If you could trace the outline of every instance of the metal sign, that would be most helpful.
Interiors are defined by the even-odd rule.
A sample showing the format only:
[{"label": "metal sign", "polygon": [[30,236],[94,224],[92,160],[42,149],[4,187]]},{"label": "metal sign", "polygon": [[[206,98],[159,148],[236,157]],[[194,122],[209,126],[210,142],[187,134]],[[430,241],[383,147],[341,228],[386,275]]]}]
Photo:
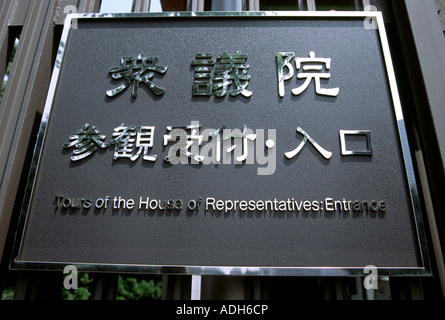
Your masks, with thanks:
[{"label": "metal sign", "polygon": [[374,12],[325,12],[243,13],[193,13],[112,15],[108,14],[72,15],[64,29],[41,127],[29,189],[22,216],[23,233],[18,235],[13,268],[59,268],[72,263],[85,270],[202,274],[315,275],[348,275],[361,273],[365,266],[374,265],[384,274],[429,275],[429,262],[414,173],[389,50],[381,14]]}]

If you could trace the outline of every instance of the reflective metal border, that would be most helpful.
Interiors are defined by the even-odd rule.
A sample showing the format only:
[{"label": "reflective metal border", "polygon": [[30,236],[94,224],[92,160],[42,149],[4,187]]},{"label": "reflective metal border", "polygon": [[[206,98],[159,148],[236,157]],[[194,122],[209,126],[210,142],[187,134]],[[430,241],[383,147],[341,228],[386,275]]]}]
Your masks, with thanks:
[{"label": "reflective metal border", "polygon": [[363,266],[335,267],[324,266],[316,267],[266,267],[258,266],[244,267],[234,266],[228,267],[208,266],[151,265],[129,264],[90,264],[70,262],[56,262],[24,261],[18,260],[27,220],[28,210],[36,176],[38,172],[39,162],[55,93],[72,22],[77,22],[90,19],[122,19],[191,18],[208,18],[215,19],[219,18],[242,17],[248,19],[262,18],[339,19],[347,18],[365,20],[366,18],[372,20],[378,30],[390,88],[396,120],[398,125],[399,136],[403,154],[413,210],[413,217],[417,230],[418,249],[422,267],[391,267],[377,266],[379,275],[402,276],[428,276],[432,275],[425,228],[422,213],[413,163],[411,156],[403,114],[383,17],[382,12],[328,11],[289,11],[281,12],[268,11],[264,12],[174,12],[152,13],[99,14],[69,14],[66,19],[57,55],[35,148],[27,186],[19,220],[19,226],[15,237],[13,257],[9,268],[16,270],[62,270],[67,265],[76,265],[79,271],[130,273],[176,274],[197,275],[226,275],[279,276],[313,276],[317,277],[330,276],[363,276]]},{"label": "reflective metal border", "polygon": [[[371,138],[371,131],[369,130],[340,130],[340,137],[342,149],[342,155],[357,155],[372,156],[373,152]],[[347,150],[346,141],[346,136],[348,135],[362,135],[366,137],[367,149],[368,150],[352,151]]]}]

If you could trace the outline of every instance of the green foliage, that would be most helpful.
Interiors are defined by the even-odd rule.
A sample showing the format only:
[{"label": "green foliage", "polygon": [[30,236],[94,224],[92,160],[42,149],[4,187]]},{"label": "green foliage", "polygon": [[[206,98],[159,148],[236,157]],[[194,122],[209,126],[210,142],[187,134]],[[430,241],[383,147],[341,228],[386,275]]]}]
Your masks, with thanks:
[{"label": "green foliage", "polygon": [[[140,276],[142,277],[123,277],[119,274],[118,279],[116,298],[118,300],[157,300],[161,298],[162,285],[162,281],[156,277]],[[78,289],[71,289],[69,290],[62,288],[62,300],[88,300],[91,295],[90,285],[93,280],[89,273],[79,273],[78,284]]]},{"label": "green foliage", "polygon": [[1,300],[13,300],[14,294],[14,287],[12,286],[4,289],[2,293]]},{"label": "green foliage", "polygon": [[119,276],[117,288],[117,293],[116,300],[158,300],[161,296],[162,286],[162,282],[156,279],[149,279],[148,281],[145,279],[138,279],[134,277],[127,277],[125,278],[120,275]]},{"label": "green foliage", "polygon": [[1,86],[0,93],[0,102],[1,102],[5,89],[7,81],[3,81]]},{"label": "green foliage", "polygon": [[91,295],[90,289],[89,286],[92,281],[89,274],[85,273],[81,274],[79,272],[78,285],[78,289],[72,289],[68,290],[64,288],[62,290],[62,299],[65,300],[88,300]]}]

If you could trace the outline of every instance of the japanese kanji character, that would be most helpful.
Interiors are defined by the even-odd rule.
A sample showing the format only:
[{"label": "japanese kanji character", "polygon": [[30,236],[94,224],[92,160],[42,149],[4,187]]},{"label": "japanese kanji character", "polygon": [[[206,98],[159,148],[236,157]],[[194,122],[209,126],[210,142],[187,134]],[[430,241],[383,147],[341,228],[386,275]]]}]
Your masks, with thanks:
[{"label": "japanese kanji character", "polygon": [[[243,144],[243,154],[235,159],[239,162],[242,162],[247,159],[248,153],[248,140],[255,141],[256,137],[256,134],[248,133],[247,129],[247,125],[243,125],[243,131],[240,133],[231,133],[227,135],[226,135],[222,138],[225,140],[233,138],[242,138]],[[227,152],[232,152],[236,147],[236,145],[231,146],[233,147],[228,148]]]},{"label": "japanese kanji character", "polygon": [[[157,155],[148,155],[148,149],[153,147],[153,136],[155,127],[149,126],[140,126],[136,128],[135,126],[126,126],[122,125],[114,129],[113,135],[114,139],[110,140],[110,143],[115,145],[114,160],[121,158],[130,158],[131,161],[136,161],[143,153],[143,160],[150,161],[156,161]],[[133,155],[134,147],[138,148],[137,153]]]},{"label": "japanese kanji character", "polygon": [[76,148],[73,152],[74,156],[70,157],[72,161],[77,161],[86,158],[97,150],[96,144],[101,148],[107,148],[109,144],[102,142],[107,137],[104,135],[99,135],[99,132],[95,126],[88,130],[90,124],[86,123],[82,128],[78,130],[76,135],[69,136],[72,141],[63,145],[64,148],[70,148],[74,146]]},{"label": "japanese kanji character", "polygon": [[289,159],[290,159],[296,156],[301,150],[304,146],[308,140],[325,159],[330,159],[332,155],[332,153],[324,149],[313,140],[304,130],[299,127],[298,126],[297,131],[297,132],[301,133],[304,137],[303,141],[300,144],[295,150],[285,153],[285,156]]},{"label": "japanese kanji character", "polygon": [[209,133],[209,136],[213,138],[211,139],[216,139],[216,144],[215,161],[216,163],[220,163],[221,157],[221,151],[220,153],[221,145],[221,135],[226,127],[225,125],[222,125],[220,128]]},{"label": "japanese kanji character", "polygon": [[143,153],[143,160],[150,161],[156,161],[157,155],[148,155],[148,149],[153,147],[153,142],[155,126],[139,126],[137,130],[136,143],[136,148],[139,148],[137,152],[131,159],[133,161],[137,159]]},{"label": "japanese kanji character", "polygon": [[140,82],[144,83],[151,89],[154,94],[161,95],[165,93],[165,89],[158,86],[151,81],[155,74],[155,72],[163,74],[167,71],[167,66],[157,66],[158,57],[144,57],[142,53],[140,53],[135,57],[129,57],[125,56],[121,58],[120,66],[110,68],[108,72],[112,74],[112,79],[125,79],[123,84],[116,88],[106,92],[107,96],[113,97],[121,92],[125,89],[133,82],[132,95],[135,99],[138,94],[138,90]]},{"label": "japanese kanji character", "polygon": [[[222,97],[229,93],[232,97],[241,94],[245,97],[251,97],[252,91],[247,90],[248,82],[252,77],[248,74],[249,65],[244,63],[249,56],[246,54],[241,54],[239,50],[234,54],[228,54],[225,52],[217,57],[219,64],[216,68],[214,79],[213,89],[217,97]],[[233,84],[235,88],[231,90],[228,88]]]},{"label": "japanese kanji character", "polygon": [[[280,97],[284,97],[285,92],[284,85],[284,81],[292,78],[294,74],[294,69],[291,64],[290,61],[294,58],[295,54],[294,52],[280,52],[276,54],[277,64],[278,81],[279,91],[279,95]],[[285,73],[285,68],[287,68],[287,73]],[[283,57],[285,58],[283,62]]]},{"label": "japanese kanji character", "polygon": [[196,59],[192,62],[192,66],[194,66],[195,73],[194,77],[193,92],[192,94],[196,96],[210,96],[212,93],[212,83],[211,74],[212,68],[216,61],[210,58],[213,56],[210,54],[197,54]]},{"label": "japanese kanji character", "polygon": [[[358,156],[356,155],[365,156],[372,156],[373,154],[373,150],[371,140],[371,131],[367,130],[340,130],[340,139],[342,154],[344,156]],[[347,150],[346,141],[346,137],[347,135],[354,136],[364,136],[366,137],[366,141],[367,149],[365,150]]]},{"label": "japanese kanji character", "polygon": [[[295,62],[297,70],[299,70],[302,66],[303,71],[303,72],[298,73],[297,78],[300,79],[306,79],[304,83],[299,87],[292,90],[293,95],[298,95],[305,91],[308,87],[312,79],[314,79],[316,92],[317,94],[335,97],[339,94],[339,88],[325,89],[321,87],[320,79],[329,79],[331,75],[330,73],[312,72],[304,72],[307,71],[320,71],[323,69],[323,65],[325,65],[327,70],[329,70],[331,65],[331,58],[315,58],[315,54],[312,50],[309,54],[309,58],[296,58]],[[322,63],[320,64],[314,64],[301,66],[308,63]]]},{"label": "japanese kanji character", "polygon": [[[202,127],[198,124],[192,124],[193,125],[186,126],[182,126],[174,127],[168,126],[166,130],[170,131],[168,135],[164,135],[164,146],[166,146],[169,141],[173,141],[177,142],[169,149],[168,156],[164,157],[164,161],[175,164],[179,162],[181,155],[183,155],[199,163],[204,161],[204,157],[199,155],[199,152],[192,152],[188,150],[197,142],[198,146],[202,144],[203,136],[197,134],[199,129]],[[191,130],[191,134],[188,134],[186,130]],[[179,141],[176,140],[179,138]]]},{"label": "japanese kanji character", "polygon": [[137,134],[134,132],[135,128],[134,126],[125,126],[122,123],[120,126],[114,129],[114,133],[112,135],[114,138],[110,140],[110,144],[115,144],[115,149],[113,159],[115,160],[119,158],[131,158],[133,152],[134,136]]}]

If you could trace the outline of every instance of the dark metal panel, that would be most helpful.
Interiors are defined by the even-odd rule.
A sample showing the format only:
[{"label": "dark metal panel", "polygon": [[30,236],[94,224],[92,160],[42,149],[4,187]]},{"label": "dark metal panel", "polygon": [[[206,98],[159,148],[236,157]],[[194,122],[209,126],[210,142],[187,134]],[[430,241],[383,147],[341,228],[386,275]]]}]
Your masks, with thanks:
[{"label": "dark metal panel", "polygon": [[[335,134],[332,137],[329,128],[332,129],[332,124],[354,126],[365,123],[367,117],[362,117],[361,114],[364,113],[366,114],[375,108],[379,110],[378,112],[372,112],[374,117],[384,112],[387,114],[372,124],[373,131],[378,132],[375,142],[378,147],[375,154],[375,163],[379,163],[380,167],[368,168],[370,175],[385,172],[384,176],[379,178],[372,176],[367,178],[363,186],[362,192],[368,193],[371,197],[378,197],[378,192],[384,190],[384,196],[392,199],[394,202],[390,205],[398,208],[396,211],[400,214],[396,216],[378,217],[383,220],[362,220],[363,225],[360,228],[370,228],[374,231],[363,232],[352,241],[349,240],[340,241],[338,238],[343,237],[345,239],[353,234],[345,229],[343,230],[340,229],[347,227],[340,220],[330,220],[321,219],[317,223],[323,226],[318,226],[315,224],[312,227],[308,220],[302,220],[303,226],[297,223],[295,226],[294,221],[288,221],[271,220],[269,233],[273,235],[272,229],[280,228],[281,232],[286,232],[286,237],[302,236],[304,234],[310,238],[311,228],[317,227],[317,230],[312,230],[314,234],[318,234],[319,230],[323,229],[325,232],[331,232],[336,244],[339,241],[343,244],[334,250],[334,247],[326,251],[326,247],[330,242],[317,242],[310,245],[313,247],[310,252],[318,253],[317,257],[323,259],[318,261],[319,265],[339,266],[338,256],[334,260],[331,249],[334,250],[351,250],[355,253],[345,260],[348,264],[360,255],[361,259],[367,259],[368,251],[362,248],[370,243],[384,241],[381,247],[385,247],[385,252],[388,250],[387,244],[402,243],[404,250],[399,247],[396,254],[392,253],[392,258],[397,257],[407,259],[408,254],[406,248],[413,244],[408,238],[400,242],[400,233],[397,233],[397,240],[394,237],[391,241],[387,239],[391,237],[391,231],[393,235],[395,234],[393,230],[388,232],[388,224],[394,227],[404,225],[404,228],[411,228],[409,221],[407,225],[404,224],[409,220],[410,209],[406,206],[409,201],[405,202],[405,197],[398,193],[404,189],[398,184],[403,173],[392,175],[390,180],[386,176],[392,172],[396,166],[399,169],[403,166],[403,159],[386,157],[385,150],[396,150],[398,147],[395,144],[398,142],[387,136],[388,130],[395,133],[397,125],[394,120],[394,110],[391,109],[390,96],[380,94],[385,91],[384,63],[373,61],[382,55],[379,53],[379,46],[369,47],[353,43],[340,49],[337,45],[331,42],[338,38],[330,32],[328,33],[333,39],[325,36],[317,45],[316,51],[321,50],[326,55],[330,52],[335,57],[339,70],[342,70],[342,76],[338,78],[339,85],[347,91],[352,89],[349,86],[352,85],[355,89],[350,92],[355,92],[343,95],[340,99],[331,102],[330,106],[320,110],[320,106],[327,102],[326,98],[320,97],[317,99],[317,106],[313,105],[313,95],[306,95],[306,98],[297,99],[286,98],[286,99],[280,100],[278,96],[274,99],[273,96],[264,94],[270,90],[271,83],[276,83],[275,75],[277,67],[264,60],[260,53],[269,52],[270,56],[275,57],[275,51],[268,52],[276,47],[287,47],[287,34],[275,28],[286,26],[286,22],[284,20],[268,22],[268,28],[261,30],[267,34],[269,39],[273,39],[273,44],[270,44],[271,48],[247,39],[255,38],[251,35],[248,37],[244,33],[238,34],[232,33],[240,38],[237,44],[249,45],[249,48],[257,48],[249,50],[245,47],[241,48],[244,51],[255,51],[249,60],[253,69],[255,64],[255,69],[260,71],[260,74],[270,75],[270,78],[256,78],[256,93],[262,99],[252,98],[252,102],[228,98],[224,100],[213,100],[219,102],[218,108],[212,109],[212,118],[206,112],[208,105],[212,100],[192,98],[190,102],[181,99],[181,109],[175,100],[175,95],[166,95],[165,98],[156,98],[148,107],[154,107],[159,104],[165,104],[164,112],[170,110],[167,106],[177,106],[174,113],[169,113],[167,118],[164,113],[150,113],[150,123],[156,123],[157,126],[167,126],[169,123],[164,122],[167,119],[171,121],[178,122],[180,119],[192,119],[191,114],[200,115],[210,127],[219,126],[221,119],[235,123],[238,121],[256,121],[257,128],[267,128],[268,121],[272,121],[272,127],[281,128],[293,128],[292,130],[294,132],[294,117],[287,117],[285,111],[299,114],[298,120],[303,123],[313,123],[317,113],[327,113],[331,123],[324,125],[324,130],[318,131],[318,136],[321,140],[331,141],[332,145],[338,145],[338,128],[333,130],[337,132],[337,136]],[[101,120],[101,127],[107,127],[107,119],[103,118],[103,114],[97,110],[102,109],[104,104],[109,104],[108,110],[111,118],[120,123],[121,112],[119,110],[109,109],[116,105],[116,108],[122,107],[113,103],[124,98],[120,97],[112,100],[107,98],[104,101],[101,96],[97,96],[95,89],[92,91],[87,88],[81,87],[73,91],[71,85],[68,87],[62,87],[63,92],[56,96],[56,105],[69,105],[70,101],[77,101],[81,98],[83,102],[80,104],[88,108],[88,111],[84,110],[81,112],[78,108],[71,108],[62,113],[59,111],[51,115],[51,120],[53,123],[65,123],[63,129],[68,129],[73,121],[79,121],[75,119],[85,119],[85,115],[88,114],[88,117],[94,117],[96,124]],[[249,175],[248,173],[256,169],[255,167],[247,167],[242,169],[246,171],[221,166],[221,172],[211,173],[208,175],[209,172],[213,172],[211,168],[205,167],[199,168],[200,172],[207,174],[207,178],[201,180],[201,186],[196,186],[198,189],[192,191],[205,194],[209,191],[207,187],[211,186],[211,181],[216,178],[213,175],[217,175],[222,180],[218,180],[219,185],[226,185],[226,188],[221,189],[220,196],[229,199],[234,196],[233,193],[235,188],[233,185],[232,188],[227,188],[231,185],[231,177],[238,175],[236,190],[242,190],[250,196],[257,197],[261,194],[266,195],[270,186],[261,182],[259,177]],[[235,243],[237,238],[225,237],[225,232],[231,233],[231,227],[235,228],[234,222],[238,225],[245,224],[246,221],[237,223],[235,220],[226,220],[221,230],[226,230],[220,234],[210,218],[206,219],[200,214],[197,216],[196,221],[189,219],[194,216],[192,213],[186,216],[181,215],[176,217],[177,220],[187,219],[183,221],[181,229],[192,230],[184,233],[183,231],[172,235],[175,239],[183,238],[185,235],[188,243],[193,240],[194,249],[200,248],[206,250],[207,242],[201,242],[193,238],[193,234],[211,233],[213,235],[212,240],[215,245],[218,241],[214,239],[221,239],[221,244],[229,241],[236,246],[243,245],[241,252],[247,253],[247,243]],[[100,79],[101,72],[91,72],[91,68],[107,69],[104,64],[107,58],[108,64],[113,65],[113,57],[106,55],[114,51],[112,49],[100,52],[100,59],[94,59],[95,54],[77,56],[74,51],[67,52],[67,59],[62,69],[62,77],[68,74],[89,74],[89,79],[94,78],[94,83],[102,83]],[[162,196],[170,196],[171,194],[184,195],[183,199],[192,195],[185,190],[185,185],[178,182],[172,185],[167,179],[157,176],[160,172],[154,170],[148,171],[151,168],[141,168],[139,166],[132,167],[133,171],[141,171],[141,176],[146,174],[153,174],[152,181],[156,181],[157,187],[146,184],[146,181],[132,180],[133,190],[145,190],[146,193],[149,189],[157,193],[161,192]],[[299,169],[291,174],[293,177],[290,188],[298,191],[299,196],[309,198],[318,192],[327,193],[327,190],[322,188],[319,179],[310,179],[311,175],[307,172],[312,166],[308,163],[311,152],[302,158],[306,159],[303,165],[307,170],[299,171]],[[349,194],[351,192],[356,196],[360,196],[357,194],[354,185],[349,185],[347,181],[356,181],[350,177],[350,179],[333,169],[333,166],[342,167],[346,165],[354,167],[355,173],[360,171],[360,167],[366,163],[371,167],[374,161],[366,161],[366,159],[357,160],[357,163],[347,161],[342,164],[338,159],[332,159],[330,164],[319,158],[319,164],[324,164],[326,168],[323,171],[331,181],[344,181],[340,184],[343,192]],[[162,56],[166,61],[182,61],[182,58],[174,55],[179,53],[169,47],[169,51],[165,49],[165,40],[173,41],[174,45],[170,46],[175,47],[181,40],[177,39],[175,37],[179,37],[180,39],[190,38],[193,39],[198,38],[192,31],[182,28],[177,33],[152,38],[151,43],[157,50],[163,50]],[[49,157],[47,153],[42,158],[42,164],[52,168],[51,172],[61,169],[60,164],[67,161],[65,161],[59,157],[69,157],[67,152],[60,154],[61,141],[66,141],[66,136],[69,136],[68,132],[60,135],[52,136],[51,141],[45,147],[46,152],[51,152]],[[47,195],[44,201],[46,204],[38,202],[38,206],[43,205],[45,207],[53,202],[55,196],[54,192],[65,192],[75,187],[70,179],[57,181],[51,178],[41,178],[40,179],[50,179],[55,182],[36,188],[36,193]],[[292,261],[296,256],[277,256],[277,249],[269,248],[275,242],[267,243],[268,237],[256,239],[262,244],[262,250],[256,250],[257,256],[253,257],[252,263],[254,266],[261,263],[260,260],[269,261],[272,254],[274,258],[279,259],[284,266],[292,266]],[[376,37],[374,40],[378,41],[378,35],[372,31],[363,29],[363,21],[359,19],[352,22],[336,21],[344,29],[341,30],[354,33],[350,41],[357,41],[361,38],[356,33],[363,33],[362,36],[365,37],[365,32],[367,36]],[[219,246],[218,249],[221,255],[229,254],[231,256],[231,262],[223,262],[223,260],[213,260],[215,257],[206,256],[205,264],[215,264],[227,265],[227,263],[233,263],[233,265],[245,265],[240,254],[231,252],[232,247],[228,244],[227,247]],[[110,177],[113,181],[125,181],[125,166],[117,166],[117,163],[113,170],[115,174],[119,173],[121,176],[106,174],[100,174],[101,186],[112,190],[113,183],[110,183]],[[373,80],[372,85],[369,85],[368,90],[377,90],[378,93],[373,94],[374,99],[379,99],[378,101],[366,102],[367,100],[359,94],[361,85],[369,80],[364,80],[365,79],[348,82],[348,79],[357,79],[358,75],[367,75]],[[93,41],[97,44],[99,40],[89,33],[95,28],[87,22],[84,27],[72,33],[73,41]],[[132,112],[125,115],[126,119],[125,122],[139,122],[139,112],[145,113],[150,111],[142,100],[134,100],[132,106],[139,111],[134,114]],[[186,166],[178,168],[171,167],[172,175],[178,174],[186,180],[194,181],[194,175],[199,172]],[[164,79],[176,79],[178,83],[188,83],[190,79],[186,72],[181,71],[183,69],[171,67],[169,77],[165,76]],[[274,177],[272,185],[278,186],[279,178],[284,182],[288,177],[282,177],[283,172],[288,172],[289,163],[277,163],[279,174]],[[205,47],[215,47],[215,50],[220,51],[224,49],[221,45],[219,38],[209,35],[206,35]],[[91,163],[102,162],[101,170],[96,167],[91,169],[91,177],[96,177],[102,169],[108,170],[107,164],[101,161],[107,161],[104,156],[99,155],[92,160]],[[59,221],[61,228],[64,223],[63,220],[70,216],[66,212],[57,212],[57,209],[53,217],[42,216],[42,218]],[[112,256],[116,254],[118,246],[115,246],[112,251],[100,251],[104,261],[111,261],[112,263],[119,263]],[[138,259],[150,259],[151,258],[145,251],[140,251],[137,257],[129,255],[127,261],[132,264],[143,261]],[[303,266],[311,266],[309,255],[303,250],[295,254],[301,255],[298,263]],[[311,39],[305,39],[302,32],[299,40],[301,46],[313,49],[314,46],[313,37],[316,35],[313,34]],[[181,47],[181,55],[191,56],[191,59],[197,54],[194,47]],[[283,145],[295,145],[295,137],[291,135],[286,137],[281,134],[280,143],[283,142]],[[215,23],[210,20],[203,22],[193,20],[188,24],[202,27],[207,26],[209,29]],[[261,229],[262,220],[253,219],[249,223],[251,230]],[[106,43],[102,42],[99,47],[103,48],[107,46],[120,47],[117,44],[107,42],[113,38],[108,36],[101,37]],[[138,46],[144,47],[143,42],[130,43],[124,50],[138,51]],[[323,30],[336,23],[332,21],[324,22],[323,26],[319,26],[317,37],[323,34]],[[299,21],[297,24],[304,29],[314,27],[313,22],[307,20]],[[177,22],[156,20],[156,28],[161,22],[164,23],[166,28],[174,28]],[[374,260],[378,265],[384,265],[389,268],[396,266],[387,260]],[[288,249],[296,243],[301,245],[301,241],[280,241],[280,245],[287,246]],[[124,30],[113,29],[114,36],[118,33],[121,35],[114,40],[126,39]],[[178,92],[183,92],[180,95],[190,94],[190,88],[183,86],[177,87]],[[276,188],[275,195],[282,198],[288,191],[282,188]],[[163,252],[164,259],[166,265],[175,264],[172,256],[168,258],[166,252]],[[75,249],[76,257],[72,256],[69,259],[79,259],[85,252],[85,246],[81,251]],[[162,230],[158,228],[152,229],[147,235],[143,232],[144,236],[156,236]],[[200,264],[202,257],[192,257],[188,264]],[[128,229],[132,225],[140,230],[141,225],[136,225],[128,218],[125,224]],[[224,32],[231,32],[231,23],[225,23],[221,27]],[[254,26],[253,20],[248,22],[241,20],[236,21],[246,26]],[[354,58],[346,48],[353,47],[361,52],[354,51]],[[100,196],[95,193],[101,190],[89,189],[91,196],[95,192],[94,198]],[[250,108],[254,101],[257,106],[253,115]],[[354,248],[359,240],[362,252],[355,250]],[[249,105],[240,105],[235,111],[232,107],[244,101],[244,104],[250,103]],[[303,179],[305,183],[305,189],[298,185],[298,181]],[[83,220],[97,219],[87,214],[82,218]],[[258,246],[254,239],[249,238],[249,245]],[[377,64],[369,70],[365,69],[372,61]],[[402,264],[412,266],[413,261],[403,260]],[[69,170],[79,170],[80,166],[73,164]],[[175,221],[165,219],[166,228]],[[233,44],[224,44],[232,51],[235,50]],[[175,258],[180,254],[184,260],[184,250],[182,250],[175,255]],[[269,112],[271,108],[279,107],[279,112]],[[362,264],[365,265],[365,260],[357,261],[355,267]],[[139,22],[135,26],[139,28],[139,23],[147,27],[148,22]],[[364,108],[362,112],[350,113],[352,107],[355,111]],[[85,58],[94,59],[95,62],[86,63]],[[76,81],[76,86],[84,85],[83,81]],[[48,129],[48,138],[53,131],[54,127]],[[85,192],[87,186],[81,184],[82,192]],[[71,230],[65,230],[64,236],[71,234]],[[45,245],[39,245],[39,250],[44,250]],[[131,238],[124,238],[125,242],[133,241]],[[361,63],[364,58],[367,61],[367,65]],[[333,236],[334,228],[340,228]],[[166,29],[159,29],[158,32],[166,32]],[[301,108],[295,109],[298,101]],[[299,178],[294,175],[299,173],[303,175]],[[366,43],[371,46],[375,42],[372,41]],[[376,236],[376,234],[386,233],[384,236]],[[78,47],[92,47],[84,44]],[[307,53],[299,52],[298,54],[305,56]],[[222,173],[231,173],[228,176],[221,175]],[[350,58],[344,60],[341,57],[347,56]],[[373,259],[376,259],[379,254],[373,255]],[[86,38],[78,37],[84,33]],[[99,91],[105,93],[106,87]],[[302,219],[310,217],[303,214]],[[249,188],[249,185],[255,185],[255,188]],[[75,242],[77,247],[81,239]],[[113,221],[113,228],[118,227]],[[88,107],[91,104],[95,106],[94,108]],[[387,138],[377,138],[382,135]],[[132,194],[122,194],[125,197]],[[162,152],[156,148],[155,152]],[[303,227],[305,226],[309,228],[307,231]],[[37,251],[27,253],[35,254]],[[317,158],[317,153],[312,153]],[[84,165],[89,168],[91,166],[86,164]],[[299,231],[291,228],[294,226]],[[72,95],[76,95],[77,98],[73,98]],[[188,105],[188,108],[184,108],[184,105]],[[46,259],[53,260],[48,256]],[[57,176],[62,177],[63,173]],[[410,238],[410,231],[407,231]],[[103,33],[106,29],[101,29]],[[370,93],[366,93],[367,98]],[[200,105],[204,106],[196,109]],[[387,106],[387,108],[382,108],[382,106]],[[318,112],[314,112],[314,107]],[[398,115],[398,120],[400,120],[400,115]],[[233,170],[237,170],[235,175]],[[241,30],[250,30],[243,28]],[[45,234],[54,234],[45,232]],[[32,260],[36,258],[27,258]],[[113,215],[120,214],[117,212]],[[361,102],[357,103],[357,99]],[[202,182],[205,180],[207,184]],[[381,181],[385,181],[384,185]],[[158,189],[155,191],[153,187]],[[406,229],[402,233],[406,233]],[[126,254],[130,252],[126,250]],[[342,39],[349,39],[348,37]],[[247,224],[244,227],[247,228]]]}]

